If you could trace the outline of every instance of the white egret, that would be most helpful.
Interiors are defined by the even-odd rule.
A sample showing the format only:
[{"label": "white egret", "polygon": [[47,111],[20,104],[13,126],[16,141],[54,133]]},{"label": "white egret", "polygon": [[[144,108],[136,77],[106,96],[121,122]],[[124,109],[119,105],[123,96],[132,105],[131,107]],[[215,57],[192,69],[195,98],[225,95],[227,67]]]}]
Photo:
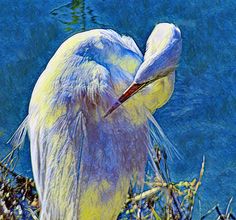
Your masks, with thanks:
[{"label": "white egret", "polygon": [[41,202],[41,219],[68,220],[72,219],[89,220],[107,220],[116,219],[125,200],[131,177],[142,180],[147,156],[147,147],[151,144],[148,130],[146,110],[152,113],[166,103],[173,92],[175,77],[175,69],[180,56],[182,43],[180,30],[172,24],[163,23],[156,25],[147,42],[145,55],[143,56],[132,38],[120,35],[111,30],[98,29],[76,34],[63,43],[52,58],[38,80],[32,94],[27,118],[13,139],[21,142],[23,130],[27,128],[30,140],[32,165],[34,177]]}]

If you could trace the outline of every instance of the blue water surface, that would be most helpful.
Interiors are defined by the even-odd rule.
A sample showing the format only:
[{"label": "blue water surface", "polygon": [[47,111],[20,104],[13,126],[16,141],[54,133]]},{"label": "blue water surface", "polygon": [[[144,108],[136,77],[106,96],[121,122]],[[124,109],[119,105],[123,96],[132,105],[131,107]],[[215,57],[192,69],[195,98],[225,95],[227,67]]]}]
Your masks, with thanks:
[{"label": "blue water surface", "polygon": [[[95,28],[111,28],[120,33],[133,37],[144,53],[145,43],[155,24],[161,22],[173,22],[181,29],[183,38],[183,51],[180,64],[177,71],[175,91],[170,101],[162,108],[155,113],[156,118],[169,138],[178,148],[184,159],[170,162],[172,179],[176,181],[183,179],[191,179],[198,176],[203,155],[206,155],[206,169],[199,195],[202,214],[218,202],[223,210],[231,196],[236,197],[236,140],[235,136],[236,108],[236,59],[236,4],[234,0],[195,0],[191,1],[175,0],[168,1],[162,0],[93,0],[89,1],[77,0],[70,1],[66,0],[26,0],[22,1],[14,0],[8,1],[0,0],[0,136],[1,156],[11,149],[5,143],[27,114],[27,110],[31,94],[35,83],[49,60],[63,41],[75,33]],[[21,151],[20,161],[17,167],[17,171],[25,175],[31,176],[31,169],[29,148],[28,143]],[[236,213],[236,199],[232,205]],[[198,219],[198,210],[195,210],[195,218]]]}]

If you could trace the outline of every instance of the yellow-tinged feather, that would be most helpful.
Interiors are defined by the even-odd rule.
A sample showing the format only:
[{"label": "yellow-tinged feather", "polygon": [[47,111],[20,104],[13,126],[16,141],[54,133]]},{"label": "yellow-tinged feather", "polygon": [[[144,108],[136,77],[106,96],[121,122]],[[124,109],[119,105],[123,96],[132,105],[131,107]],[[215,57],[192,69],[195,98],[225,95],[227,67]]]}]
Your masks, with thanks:
[{"label": "yellow-tinged feather", "polygon": [[122,57],[119,56],[119,57],[115,54],[114,53],[109,56],[109,62],[111,62],[111,64],[118,66],[124,71],[133,75],[135,75],[136,72],[138,67],[139,67],[140,63],[138,60],[133,58],[133,57],[126,55]]},{"label": "yellow-tinged feather", "polygon": [[154,82],[144,89],[132,97],[126,102],[122,105],[126,108],[130,115],[130,116],[135,124],[141,124],[146,120],[145,113],[140,111],[144,110],[140,107],[144,106],[154,114],[155,110],[161,107],[168,101],[172,94],[174,89],[174,73],[172,73],[172,74]]},{"label": "yellow-tinged feather", "polygon": [[[74,176],[72,175],[67,175],[73,172],[74,153],[75,152],[69,151],[66,154],[62,155],[62,157],[56,168],[56,173],[55,177],[50,180],[50,199],[52,203],[55,203],[55,207],[57,207],[57,210],[53,210],[55,211],[59,214],[63,210],[67,210],[66,213],[66,219],[73,219],[75,213],[74,212],[73,207],[68,207],[68,203],[72,205],[77,201],[73,201],[69,202],[70,198],[70,196],[72,188],[69,187],[76,187],[74,184]],[[55,162],[53,162],[55,156],[51,156],[49,159],[53,166],[55,166]],[[56,146],[53,147],[55,153]],[[67,183],[66,185],[61,183]]]},{"label": "yellow-tinged feather", "polygon": [[143,98],[143,102],[147,109],[149,109],[153,114],[155,111],[155,110],[163,106],[170,98],[172,94],[174,89],[174,86],[175,76],[173,72],[172,74],[154,82],[151,84],[141,92],[142,98]]},{"label": "yellow-tinged feather", "polygon": [[[101,192],[103,192],[102,194],[107,194],[110,189],[110,184],[105,180],[102,181],[99,186],[95,185],[90,185],[84,193],[82,194],[80,206],[80,214],[79,219],[82,220],[101,220],[105,219],[108,220],[112,220],[117,218],[117,214],[122,206],[124,202],[126,197],[126,193],[123,191],[129,187],[129,179],[125,177],[122,177],[117,185],[115,192],[112,192],[113,196],[106,200],[101,198]],[[114,214],[115,215],[110,218],[111,214],[111,213],[111,209]]]}]

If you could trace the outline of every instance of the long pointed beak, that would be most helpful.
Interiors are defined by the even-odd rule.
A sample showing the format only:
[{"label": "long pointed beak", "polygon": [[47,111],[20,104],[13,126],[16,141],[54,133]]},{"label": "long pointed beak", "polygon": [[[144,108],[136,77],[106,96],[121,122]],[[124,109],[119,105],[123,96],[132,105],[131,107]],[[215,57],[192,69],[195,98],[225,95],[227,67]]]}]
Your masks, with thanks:
[{"label": "long pointed beak", "polygon": [[104,118],[106,117],[119,107],[123,103],[128,99],[134,95],[136,93],[146,86],[148,83],[139,84],[133,83],[132,83],[124,93],[119,97],[118,101],[114,103],[111,107],[106,113],[104,116]]}]

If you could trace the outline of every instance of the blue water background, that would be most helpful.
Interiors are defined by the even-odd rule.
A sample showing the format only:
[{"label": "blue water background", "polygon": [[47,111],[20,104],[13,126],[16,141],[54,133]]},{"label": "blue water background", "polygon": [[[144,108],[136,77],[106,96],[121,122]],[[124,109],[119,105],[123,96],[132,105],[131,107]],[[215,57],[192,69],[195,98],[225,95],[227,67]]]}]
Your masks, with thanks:
[{"label": "blue water background", "polygon": [[[144,53],[145,43],[155,24],[161,22],[172,22],[179,26],[182,32],[183,42],[183,52],[177,73],[175,90],[172,98],[164,107],[156,112],[155,116],[168,137],[179,149],[183,157],[182,161],[176,160],[171,163],[171,175],[173,180],[191,179],[198,176],[203,155],[206,155],[206,170],[199,193],[203,213],[218,202],[223,209],[231,196],[236,197],[236,140],[235,136],[236,108],[236,65],[235,61],[236,53],[236,4],[234,0],[213,0],[186,1],[178,0],[168,1],[148,0],[138,1],[118,0],[108,1],[102,0],[86,1],[78,0],[71,4],[69,0],[48,1],[44,0],[6,1],[0,0],[0,136],[1,156],[11,149],[4,144],[27,114],[27,110],[31,93],[35,83],[49,60],[63,41],[75,33],[95,28],[111,28],[120,33],[133,37]],[[31,175],[29,147],[27,144],[21,151],[20,161],[17,167],[17,171],[25,175]],[[236,212],[236,199],[232,204]],[[198,219],[198,210],[196,209],[195,218]]]}]

